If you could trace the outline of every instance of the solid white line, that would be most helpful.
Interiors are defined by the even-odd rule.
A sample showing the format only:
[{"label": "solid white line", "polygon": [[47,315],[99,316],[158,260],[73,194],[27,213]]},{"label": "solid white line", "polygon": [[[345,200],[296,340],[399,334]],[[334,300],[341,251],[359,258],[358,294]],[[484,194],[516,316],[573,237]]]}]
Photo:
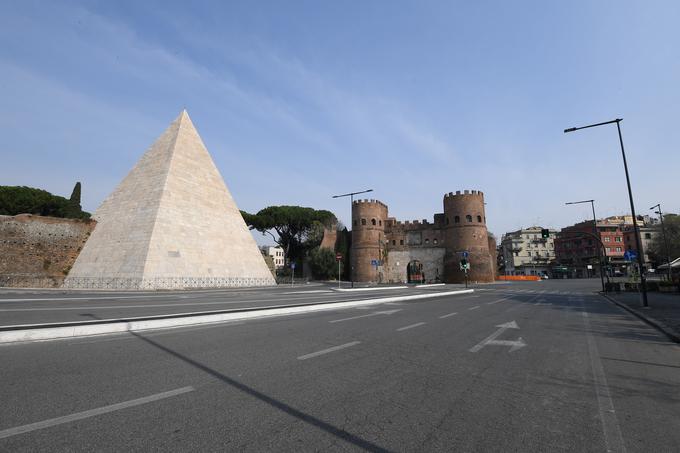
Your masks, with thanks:
[{"label": "solid white line", "polygon": [[46,420],[30,424],[7,429],[0,431],[0,439],[54,426],[88,418],[148,403],[194,391],[194,387],[188,386],[182,388],[132,400],[98,408]]},{"label": "solid white line", "polygon": [[606,448],[608,452],[626,452],[625,446],[616,415],[615,410],[602,364],[596,343],[592,335],[589,320],[588,313],[584,311],[582,313],[586,329],[586,333],[588,348],[593,376],[594,384]]},{"label": "solid white line", "polygon": [[403,327],[396,329],[398,331],[402,331],[420,326],[426,324],[425,322],[420,322],[418,323],[417,323]]},{"label": "solid white line", "polygon": [[323,293],[330,293],[334,291],[330,290],[308,290],[306,291],[299,291],[285,292],[281,293],[285,295],[296,294],[304,294]]},{"label": "solid white line", "polygon": [[297,357],[298,360],[304,360],[315,357],[332,352],[347,348],[362,343],[359,341],[356,341],[336,346],[326,349],[308,354]]},{"label": "solid white line", "polygon": [[442,319],[456,315],[457,315],[457,312],[452,312],[454,313],[450,313],[439,317],[441,319]]},{"label": "solid white line", "polygon": [[[128,309],[149,308],[172,307],[195,306],[210,306],[215,305],[244,304],[266,302],[294,301],[318,298],[318,295],[306,298],[299,297],[283,298],[254,299],[250,300],[234,300],[220,301],[179,303],[153,304],[120,305],[110,306],[103,306],[95,305],[83,306],[61,307],[25,308],[0,308],[0,312],[20,312],[43,311],[60,311],[96,309]],[[325,296],[324,300],[329,297],[337,298],[337,301],[349,296],[338,294]],[[55,302],[57,299],[53,299]]]},{"label": "solid white line", "polygon": [[468,310],[474,310],[480,308],[480,306],[475,306],[468,308]]}]

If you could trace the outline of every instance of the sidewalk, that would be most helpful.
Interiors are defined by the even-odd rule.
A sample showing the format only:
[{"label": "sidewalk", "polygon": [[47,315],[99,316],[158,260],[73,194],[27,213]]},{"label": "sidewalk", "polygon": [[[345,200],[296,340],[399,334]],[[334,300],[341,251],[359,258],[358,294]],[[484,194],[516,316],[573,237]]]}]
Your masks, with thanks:
[{"label": "sidewalk", "polygon": [[609,293],[605,296],[611,300],[634,314],[663,332],[674,341],[680,343],[680,293],[668,293],[648,292],[648,300],[649,308],[643,308],[640,293],[636,292],[623,292],[621,293]]}]

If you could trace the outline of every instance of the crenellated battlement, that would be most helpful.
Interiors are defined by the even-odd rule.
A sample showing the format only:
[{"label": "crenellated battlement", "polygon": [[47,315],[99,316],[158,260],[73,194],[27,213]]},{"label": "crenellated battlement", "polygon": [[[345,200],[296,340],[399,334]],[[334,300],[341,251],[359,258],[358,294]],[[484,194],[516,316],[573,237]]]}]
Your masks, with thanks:
[{"label": "crenellated battlement", "polygon": [[475,190],[465,190],[461,191],[459,190],[454,193],[455,192],[448,192],[450,193],[444,195],[444,198],[456,197],[473,196],[482,196],[485,194],[481,191]]},{"label": "crenellated battlement", "polygon": [[372,199],[358,199],[360,200],[355,200],[354,199],[353,204],[359,206],[365,205],[372,206],[380,206],[386,209],[388,208],[386,204],[378,200]]}]

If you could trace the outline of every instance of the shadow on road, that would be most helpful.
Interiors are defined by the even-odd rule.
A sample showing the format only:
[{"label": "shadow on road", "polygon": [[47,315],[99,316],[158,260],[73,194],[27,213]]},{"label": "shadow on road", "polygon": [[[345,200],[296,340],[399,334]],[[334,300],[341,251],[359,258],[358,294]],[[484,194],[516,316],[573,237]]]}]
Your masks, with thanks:
[{"label": "shadow on road", "polygon": [[247,385],[221,373],[209,367],[140,334],[132,331],[130,333],[145,342],[181,360],[206,373],[226,384],[231,386],[244,393],[266,403],[272,407],[326,432],[338,438],[354,445],[366,451],[375,452],[388,452],[389,450],[332,425],[311,415],[294,408],[287,404],[263,393]]}]

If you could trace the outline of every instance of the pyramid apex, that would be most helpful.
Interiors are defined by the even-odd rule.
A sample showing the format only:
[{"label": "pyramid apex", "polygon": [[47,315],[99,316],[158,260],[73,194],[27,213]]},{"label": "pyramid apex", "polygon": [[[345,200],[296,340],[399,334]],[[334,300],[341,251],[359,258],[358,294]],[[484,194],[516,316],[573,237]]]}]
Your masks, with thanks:
[{"label": "pyramid apex", "polygon": [[184,107],[177,118],[179,120],[190,119],[188,112]]}]

